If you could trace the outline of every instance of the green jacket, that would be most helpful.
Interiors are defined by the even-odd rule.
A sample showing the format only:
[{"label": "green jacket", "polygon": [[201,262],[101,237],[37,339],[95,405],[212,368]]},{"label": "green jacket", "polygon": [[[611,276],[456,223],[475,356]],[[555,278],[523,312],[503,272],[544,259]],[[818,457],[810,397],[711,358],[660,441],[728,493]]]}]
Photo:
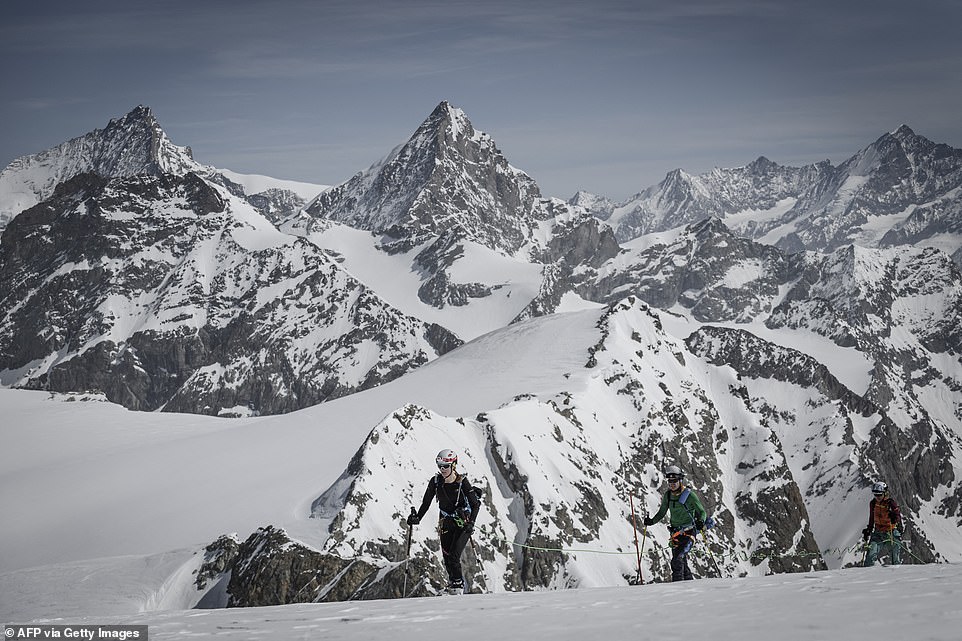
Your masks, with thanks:
[{"label": "green jacket", "polygon": [[674,493],[669,490],[663,496],[659,510],[651,519],[652,523],[657,523],[665,516],[666,512],[670,512],[669,525],[672,529],[686,529],[695,526],[695,521],[705,522],[707,514],[698,497],[693,491],[689,490],[684,504],[680,503],[679,499],[686,489],[684,485],[680,485],[678,493]]}]

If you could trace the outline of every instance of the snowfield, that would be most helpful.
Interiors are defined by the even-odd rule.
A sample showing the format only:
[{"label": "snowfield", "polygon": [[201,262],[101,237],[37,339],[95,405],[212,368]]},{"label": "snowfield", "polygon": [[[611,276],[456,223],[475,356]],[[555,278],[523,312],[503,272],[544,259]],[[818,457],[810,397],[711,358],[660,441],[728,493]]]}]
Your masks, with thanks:
[{"label": "snowfield", "polygon": [[[456,638],[463,641],[509,639],[547,640],[620,639],[639,641],[670,639],[711,639],[715,641],[738,641],[776,637],[781,641],[958,641],[962,624],[962,564],[863,568],[736,579],[715,579],[625,587],[294,605],[258,608],[152,611],[122,616],[66,615],[53,609],[40,617],[48,624],[147,625],[151,640],[197,638],[249,640],[254,639],[391,639],[397,641],[420,641],[433,638]],[[13,592],[3,583],[0,621],[26,623],[32,609],[26,601],[36,595]],[[91,600],[89,613],[111,600],[110,593]],[[124,583],[121,575],[112,584]]]}]

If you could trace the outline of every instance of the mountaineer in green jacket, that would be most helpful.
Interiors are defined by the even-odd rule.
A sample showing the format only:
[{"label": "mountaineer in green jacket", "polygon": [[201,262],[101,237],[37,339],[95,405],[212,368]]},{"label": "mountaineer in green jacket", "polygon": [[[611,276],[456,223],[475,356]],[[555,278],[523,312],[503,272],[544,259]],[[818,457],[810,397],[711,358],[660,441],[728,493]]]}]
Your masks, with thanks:
[{"label": "mountaineer in green jacket", "polygon": [[658,512],[652,517],[645,517],[644,524],[649,526],[662,520],[666,513],[669,513],[669,529],[673,551],[671,563],[672,581],[690,580],[694,578],[688,565],[687,554],[693,546],[697,532],[705,527],[707,514],[697,495],[683,484],[684,474],[679,467],[672,465],[666,471],[666,477],[669,489],[664,495]]}]

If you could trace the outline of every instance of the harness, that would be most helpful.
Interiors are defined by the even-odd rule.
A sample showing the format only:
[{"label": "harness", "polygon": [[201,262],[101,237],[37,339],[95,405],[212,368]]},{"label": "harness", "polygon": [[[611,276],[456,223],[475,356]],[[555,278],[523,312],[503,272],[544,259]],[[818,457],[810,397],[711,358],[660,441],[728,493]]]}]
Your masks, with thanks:
[{"label": "harness", "polygon": [[[444,484],[442,483],[440,473],[434,476],[436,496],[438,497],[439,511],[442,517],[452,519],[458,527],[463,527],[465,520],[465,516],[470,516],[472,512],[471,505],[466,496],[462,492],[464,476],[460,476],[457,482],[457,489],[454,503],[455,507],[455,513],[449,513],[440,508],[440,493]],[[463,508],[459,506],[463,498],[464,503]]]}]

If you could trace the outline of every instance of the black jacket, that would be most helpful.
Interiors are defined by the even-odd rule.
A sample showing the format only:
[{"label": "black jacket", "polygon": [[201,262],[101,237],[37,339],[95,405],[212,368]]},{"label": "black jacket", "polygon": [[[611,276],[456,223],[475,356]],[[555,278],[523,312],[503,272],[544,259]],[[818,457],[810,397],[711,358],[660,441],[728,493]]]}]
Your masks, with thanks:
[{"label": "black jacket", "polygon": [[479,514],[480,502],[469,480],[464,475],[458,475],[453,483],[445,483],[440,474],[435,474],[429,481],[423,497],[422,504],[417,514],[419,520],[423,518],[435,497],[437,496],[441,519],[446,517],[454,519],[457,515],[466,522],[474,522]]}]

